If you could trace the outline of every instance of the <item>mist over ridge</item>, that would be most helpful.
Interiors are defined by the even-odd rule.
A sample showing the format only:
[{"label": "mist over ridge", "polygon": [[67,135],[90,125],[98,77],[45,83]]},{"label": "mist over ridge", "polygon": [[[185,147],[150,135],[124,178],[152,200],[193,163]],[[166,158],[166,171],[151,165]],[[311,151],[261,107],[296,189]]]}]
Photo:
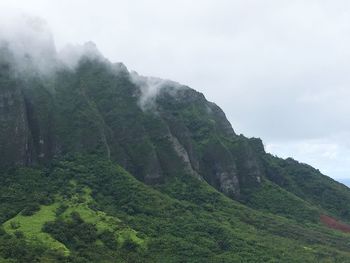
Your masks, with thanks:
[{"label": "mist over ridge", "polygon": [[88,42],[82,45],[78,45],[68,44],[60,50],[56,48],[53,34],[49,26],[46,21],[38,17],[17,13],[19,14],[8,14],[0,17],[0,47],[9,51],[18,71],[25,71],[30,68],[37,70],[39,74],[47,75],[51,74],[60,67],[66,67],[74,70],[79,61],[82,57],[87,57],[91,59],[98,59],[105,60],[93,42]]},{"label": "mist over ridge", "polygon": [[[112,62],[103,56],[94,42],[90,41],[83,44],[67,44],[58,51],[55,45],[54,36],[47,22],[39,17],[19,13],[11,14],[6,13],[6,15],[0,17],[0,52],[7,53],[7,57],[14,66],[15,74],[38,74],[43,77],[50,76],[63,69],[72,70],[74,71],[83,58],[94,60],[112,65]],[[121,63],[114,63],[113,67],[116,73],[120,71],[127,71],[132,82],[140,88],[139,107],[145,110],[154,108],[154,101],[159,92],[163,87],[168,86],[174,88],[178,88],[182,85],[173,81],[160,79],[155,77],[147,77],[140,75],[134,71],[129,72],[127,68]]]},{"label": "mist over ridge", "polygon": [[[57,37],[57,43],[60,51],[66,42],[73,41],[73,45],[91,40],[95,41],[106,56],[113,61],[123,61],[132,69],[136,69],[139,73],[151,76],[160,76],[184,83],[204,93],[211,100],[223,107],[235,129],[250,136],[261,136],[272,153],[285,157],[292,157],[320,168],[323,172],[335,178],[346,178],[349,171],[347,158],[349,154],[348,137],[348,121],[342,117],[348,113],[347,100],[349,90],[346,85],[348,78],[346,72],[348,58],[347,45],[348,3],[333,3],[329,1],[320,3],[296,1],[292,3],[276,4],[272,1],[264,7],[257,1],[253,1],[252,5],[233,1],[224,1],[219,5],[213,1],[204,1],[200,8],[193,3],[187,3],[185,10],[182,2],[164,3],[158,0],[147,4],[134,1],[127,3],[107,1],[105,6],[94,0],[87,6],[84,1],[77,0],[73,3],[65,0],[58,2],[33,1],[42,4],[12,2],[7,5],[5,0],[3,6],[15,6],[25,12],[38,14],[49,21]],[[86,12],[77,16],[73,9],[85,6]],[[11,16],[12,12],[4,8],[0,17]],[[139,5],[146,9],[149,5],[148,13],[138,12]],[[106,15],[100,17],[100,10]],[[233,14],[227,10],[236,10]],[[248,8],[256,5],[256,9]]]},{"label": "mist over ridge", "polygon": [[[168,2],[157,0],[144,3],[138,1],[30,0],[22,1],[21,6],[45,17],[54,30],[41,18],[4,11],[1,7],[7,0],[3,0],[0,7],[0,263],[46,262],[65,263],[149,263],[288,262],[293,263],[348,262],[350,257],[350,188],[334,180],[312,163],[272,154],[280,145],[267,142],[260,138],[238,132],[240,127],[234,120],[268,126],[272,137],[290,139],[286,152],[298,149],[325,163],[327,159],[338,159],[336,145],[314,141],[315,148],[306,141],[299,145],[293,141],[293,133],[305,134],[303,125],[295,124],[310,112],[301,107],[298,111],[288,108],[303,88],[295,85],[294,79],[311,85],[308,95],[299,101],[309,108],[320,99],[314,96],[311,78],[318,78],[321,84],[324,76],[313,76],[306,81],[294,73],[303,72],[308,65],[294,67],[278,46],[270,43],[289,43],[291,31],[275,18],[285,23],[301,6],[274,1],[262,4],[258,1],[203,0],[200,4],[183,0]],[[291,52],[294,62],[300,62],[303,52]],[[64,46],[55,41],[56,37],[75,42]],[[225,110],[210,100],[221,103],[220,98],[228,102]],[[261,107],[272,107],[269,115]],[[250,129],[258,137],[259,129]],[[314,152],[323,152],[321,160]]]}]

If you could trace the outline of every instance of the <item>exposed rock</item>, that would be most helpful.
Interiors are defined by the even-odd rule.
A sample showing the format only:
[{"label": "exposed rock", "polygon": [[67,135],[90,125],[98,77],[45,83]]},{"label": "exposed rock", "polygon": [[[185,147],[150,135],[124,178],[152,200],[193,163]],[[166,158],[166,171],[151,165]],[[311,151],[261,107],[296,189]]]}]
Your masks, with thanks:
[{"label": "exposed rock", "polygon": [[[90,59],[84,56],[74,71],[60,68],[49,81],[39,78],[35,74],[26,78],[20,86],[21,80],[7,80],[5,76],[1,76],[0,102],[1,138],[8,138],[12,136],[13,140],[1,140],[2,155],[21,164],[27,164],[51,160],[56,155],[78,152],[96,152],[116,161],[140,180],[150,184],[162,183],[167,177],[186,174],[206,181],[220,191],[233,198],[240,198],[241,188],[254,184],[259,185],[263,176],[259,158],[263,150],[262,142],[257,139],[251,140],[236,135],[222,110],[215,104],[207,101],[203,94],[174,82],[150,78],[160,85],[155,93],[148,94],[147,100],[152,101],[153,107],[140,107],[140,96],[145,96],[145,87],[138,82],[148,83],[149,79],[140,76],[135,83],[123,64],[111,64],[103,60]],[[7,163],[4,157],[2,163]]]},{"label": "exposed rock", "polygon": [[30,131],[28,127],[27,114],[24,99],[21,90],[16,87],[14,82],[10,82],[6,83],[2,82],[0,84],[0,146],[1,154],[0,165],[3,166],[18,164],[22,165],[29,164],[31,161],[30,145],[31,137]]},{"label": "exposed rock", "polygon": [[175,150],[179,157],[183,160],[185,168],[186,173],[187,173],[198,178],[199,179],[201,179],[201,177],[193,168],[191,163],[190,158],[186,150],[180,143],[177,138],[171,135],[170,134],[169,139],[172,143]]}]

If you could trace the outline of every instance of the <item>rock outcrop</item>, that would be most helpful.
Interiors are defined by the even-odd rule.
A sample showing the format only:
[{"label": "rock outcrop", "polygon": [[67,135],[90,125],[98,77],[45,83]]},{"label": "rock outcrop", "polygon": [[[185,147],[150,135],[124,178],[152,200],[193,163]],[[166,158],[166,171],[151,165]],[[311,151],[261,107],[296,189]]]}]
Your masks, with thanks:
[{"label": "rock outcrop", "polygon": [[139,179],[149,184],[160,184],[172,176],[186,174],[206,181],[220,191],[233,198],[239,198],[242,186],[259,183],[263,174],[260,164],[259,155],[247,138],[236,135],[222,110],[215,104],[207,101],[203,95],[189,88],[170,81],[158,81],[159,86],[151,101],[152,107],[141,107],[140,100],[144,93],[123,64],[113,64],[99,59],[83,58],[74,70],[62,67],[49,77],[38,74],[28,74],[24,77],[19,74],[10,74],[11,63],[3,60],[1,64],[0,89],[0,128],[1,166],[17,164],[28,165],[51,160],[54,156],[77,152],[96,152],[116,161]]}]

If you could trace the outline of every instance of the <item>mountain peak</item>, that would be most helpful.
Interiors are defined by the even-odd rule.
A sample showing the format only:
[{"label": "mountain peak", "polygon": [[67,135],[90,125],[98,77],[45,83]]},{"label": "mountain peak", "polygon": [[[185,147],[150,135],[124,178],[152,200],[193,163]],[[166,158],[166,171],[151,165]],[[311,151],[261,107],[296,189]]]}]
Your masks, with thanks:
[{"label": "mountain peak", "polygon": [[[39,40],[30,43],[27,51],[21,45],[3,41],[0,52],[0,262],[79,262],[114,262],[116,258],[129,262],[246,262],[264,261],[318,262],[322,259],[344,262],[350,257],[348,233],[350,220],[350,190],[311,167],[290,159],[284,160],[266,153],[261,139],[237,135],[219,106],[205,98],[204,94],[174,81],[142,76],[133,71],[129,72],[124,63],[110,63],[99,51],[93,41],[81,45],[69,45],[57,54],[49,45],[42,49],[32,51],[32,47],[42,47]],[[29,23],[34,35],[45,35],[45,25],[35,20]],[[332,232],[328,229],[341,230],[344,234]]]}]

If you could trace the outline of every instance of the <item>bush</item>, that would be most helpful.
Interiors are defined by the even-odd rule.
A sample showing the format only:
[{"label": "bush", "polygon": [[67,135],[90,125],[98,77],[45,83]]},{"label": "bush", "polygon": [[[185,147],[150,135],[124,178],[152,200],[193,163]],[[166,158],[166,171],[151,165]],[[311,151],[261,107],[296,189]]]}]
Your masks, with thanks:
[{"label": "bush", "polygon": [[134,251],[138,248],[138,244],[133,241],[133,240],[129,238],[127,239],[123,242],[122,248],[129,251]]},{"label": "bush", "polygon": [[40,204],[43,205],[50,205],[54,203],[54,199],[52,197],[48,196],[45,196],[40,199]]},{"label": "bush", "polygon": [[11,221],[10,224],[10,225],[12,229],[16,229],[20,228],[20,223],[15,221]]},{"label": "bush", "polygon": [[1,227],[0,228],[0,236],[4,236],[6,234],[5,230]]},{"label": "bush", "polygon": [[68,248],[72,248],[76,250],[84,249],[93,244],[98,239],[97,228],[92,224],[84,222],[83,220],[77,212],[73,212],[69,221],[65,221],[61,219],[58,219],[52,222],[47,222],[44,226],[42,230],[47,233],[51,234],[54,238],[66,245]]},{"label": "bush", "polygon": [[117,242],[114,233],[110,231],[106,230],[99,235],[99,238],[105,245],[107,247],[110,249],[115,250],[117,247]]},{"label": "bush", "polygon": [[69,207],[65,204],[61,204],[56,210],[56,216],[59,216],[65,212],[68,208]]},{"label": "bush", "polygon": [[30,216],[34,214],[38,211],[40,210],[40,205],[36,203],[32,204],[31,204],[26,207],[21,213],[22,215],[26,216]]},{"label": "bush", "polygon": [[24,235],[22,231],[16,230],[14,233],[14,235],[17,236],[15,237],[19,239],[24,238]]}]

